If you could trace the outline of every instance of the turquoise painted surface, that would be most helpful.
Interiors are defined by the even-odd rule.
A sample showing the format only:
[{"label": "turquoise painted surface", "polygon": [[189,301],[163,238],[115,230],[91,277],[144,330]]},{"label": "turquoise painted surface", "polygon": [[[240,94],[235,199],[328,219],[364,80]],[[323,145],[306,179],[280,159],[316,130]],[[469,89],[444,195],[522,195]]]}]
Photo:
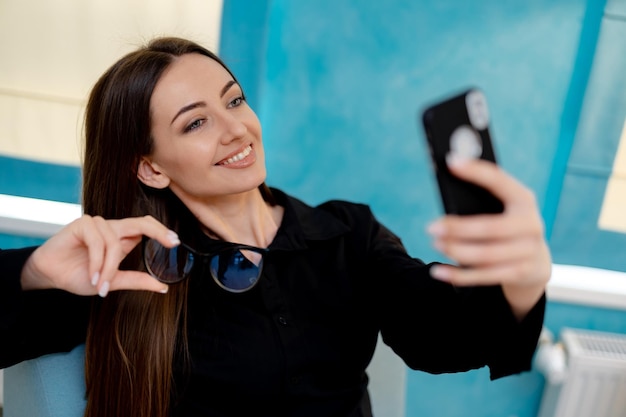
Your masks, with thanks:
[{"label": "turquoise painted surface", "polygon": [[0,155],[0,194],[4,194],[43,199],[72,203],[78,203],[80,199],[81,176],[80,169],[75,166],[71,166],[38,162],[4,156]]},{"label": "turquoise painted surface", "polygon": [[576,143],[569,162],[570,167],[579,171],[587,169],[593,173],[597,172],[610,173],[625,120],[626,114],[626,44],[626,19],[609,16],[603,19],[595,55],[593,59],[593,66],[587,89],[576,136]]},{"label": "turquoise painted surface", "polygon": [[626,311],[601,308],[595,307],[574,305],[557,302],[550,302],[547,307],[545,321],[545,325],[554,335],[558,336],[564,327],[585,329],[626,334]]},{"label": "turquoise painted surface", "polygon": [[626,236],[621,233],[599,230],[597,224],[608,176],[606,172],[597,176],[586,172],[570,171],[565,178],[557,218],[550,243],[553,254],[553,258],[556,263],[590,266],[620,271],[626,270]]},{"label": "turquoise painted surface", "polygon": [[576,132],[582,109],[582,105],[586,91],[596,51],[602,18],[604,14],[605,0],[587,0],[588,5],[585,11],[579,36],[579,44],[572,70],[567,93],[560,118],[560,125],[556,151],[551,166],[551,171],[542,212],[546,225],[546,235],[550,239],[558,207],[569,158],[575,141]]},{"label": "turquoise painted surface", "polygon": [[0,233],[0,248],[5,249],[20,248],[24,247],[37,246],[41,244],[45,240],[38,238],[30,237],[7,234]]},{"label": "turquoise painted surface", "polygon": [[605,9],[607,15],[612,16],[626,18],[626,0],[608,0],[606,6],[606,11]]},{"label": "turquoise painted surface", "polygon": [[[4,194],[74,203],[79,203],[80,196],[81,173],[79,167],[37,162],[3,156],[0,155],[0,194]],[[0,248],[5,249],[38,245],[44,241],[41,239],[0,233]]]},{"label": "turquoise painted surface", "polygon": [[626,118],[626,42],[626,1],[614,1],[607,3],[605,16],[602,21],[596,52],[593,57],[592,68],[582,107],[580,118],[571,155],[568,161],[556,217],[550,242],[556,262],[626,271],[625,251],[626,247],[626,234],[598,229],[598,222],[607,182],[612,170],[615,156]]},{"label": "turquoise painted surface", "polygon": [[[273,0],[270,4],[268,27],[262,43],[257,40],[239,40],[266,50],[265,73],[256,89],[262,93],[256,104],[263,124],[270,184],[284,188],[312,203],[335,197],[370,203],[378,217],[401,236],[412,254],[429,260],[438,258],[423,234],[424,226],[441,212],[417,117],[419,110],[434,99],[470,85],[482,86],[490,103],[496,148],[501,164],[537,192],[542,207],[550,184],[551,164],[558,152],[565,101],[571,93],[571,82],[587,5],[583,0],[513,2],[444,0],[439,2],[391,1],[334,1],[301,2]],[[508,416],[529,417],[537,414],[544,378],[533,372],[489,383],[486,369],[461,374],[435,376],[408,371],[406,416]],[[246,19],[245,6],[239,8],[238,19]],[[584,95],[584,84],[578,94]],[[230,1],[242,6],[245,2]]]},{"label": "turquoise painted surface", "polygon": [[544,381],[543,376],[535,372],[512,376],[494,381],[489,382],[489,373],[487,369],[463,373],[440,375],[431,375],[423,373],[410,373],[407,388],[407,402],[406,417],[517,417],[536,416],[539,407]]},{"label": "turquoise painted surface", "polygon": [[269,183],[286,189],[313,203],[334,197],[367,202],[388,226],[401,234],[411,252],[426,259],[439,259],[425,239],[423,231],[427,223],[440,214],[441,207],[430,170],[423,135],[417,119],[419,110],[433,100],[470,85],[477,85],[484,89],[490,102],[497,153],[503,166],[536,191],[540,201],[545,194],[550,170],[549,164],[556,150],[560,116],[576,51],[584,5],[583,1],[535,2],[508,4],[493,0],[475,4],[456,0],[420,2],[394,0],[385,2],[272,2],[267,39],[267,59],[260,110],[268,156]]},{"label": "turquoise painted surface", "polygon": [[261,91],[259,91],[263,84],[266,42],[267,23],[271,0],[254,0],[241,2],[237,1],[223,1],[222,18],[223,25],[220,39],[219,54],[221,59],[233,70],[246,95],[247,103],[258,112]]}]

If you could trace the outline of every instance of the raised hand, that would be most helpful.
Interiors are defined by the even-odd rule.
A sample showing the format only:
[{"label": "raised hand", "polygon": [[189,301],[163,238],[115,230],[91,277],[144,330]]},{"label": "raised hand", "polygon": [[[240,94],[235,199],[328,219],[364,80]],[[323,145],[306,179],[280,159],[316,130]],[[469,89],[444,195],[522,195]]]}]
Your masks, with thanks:
[{"label": "raised hand", "polygon": [[435,278],[460,286],[500,284],[517,318],[523,317],[536,302],[543,292],[551,274],[551,257],[544,235],[544,225],[532,192],[493,163],[477,160],[469,160],[450,158],[448,164],[451,171],[460,178],[477,184],[487,189],[503,201],[504,213],[466,216],[447,215],[430,225],[428,231],[434,238],[434,246],[448,257],[464,267],[448,265],[437,265],[431,269],[431,275]]},{"label": "raised hand", "polygon": [[21,281],[23,290],[54,288],[61,289],[80,295],[93,295],[98,294],[104,298],[110,290],[145,290],[166,293],[169,287],[143,272],[119,270],[119,264],[134,247],[141,242],[143,235],[156,239],[167,247],[173,247],[180,243],[177,235],[150,216],[111,220],[85,215],[66,226],[32,253],[22,270]]}]

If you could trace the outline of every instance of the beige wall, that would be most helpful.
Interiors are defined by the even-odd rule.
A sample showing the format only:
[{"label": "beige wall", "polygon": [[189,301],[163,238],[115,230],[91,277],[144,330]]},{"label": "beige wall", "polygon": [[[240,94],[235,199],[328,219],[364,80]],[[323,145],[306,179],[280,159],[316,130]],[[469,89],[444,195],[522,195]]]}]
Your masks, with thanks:
[{"label": "beige wall", "polygon": [[0,0],[0,114],[0,154],[22,158],[76,165],[80,159],[80,137],[83,106],[90,88],[102,72],[119,57],[147,39],[157,35],[177,35],[188,37],[216,50],[219,40],[222,0],[54,0]]}]

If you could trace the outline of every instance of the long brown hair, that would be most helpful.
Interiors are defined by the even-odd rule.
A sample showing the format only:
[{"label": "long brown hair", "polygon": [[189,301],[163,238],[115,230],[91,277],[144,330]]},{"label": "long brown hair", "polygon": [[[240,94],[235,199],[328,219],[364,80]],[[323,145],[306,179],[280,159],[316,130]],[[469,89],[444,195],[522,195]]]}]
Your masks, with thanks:
[{"label": "long brown hair", "polygon": [[[165,70],[178,56],[191,53],[199,53],[217,61],[230,73],[227,67],[215,54],[193,42],[177,38],[157,38],[140,49],[126,55],[105,72],[92,89],[87,106],[85,118],[85,149],[82,198],[85,213],[110,218],[122,218],[131,216],[152,215],[170,228],[179,231],[197,227],[197,221],[180,201],[169,189],[159,190],[146,187],[137,179],[137,168],[141,157],[152,152],[150,100],[156,84]],[[167,295],[141,291],[124,291],[112,292],[104,299],[95,301],[90,320],[86,344],[87,417],[166,417],[169,413],[173,387],[173,361],[180,355],[184,360],[188,352],[185,338],[187,285],[182,283],[170,287]],[[139,270],[144,268],[141,262],[140,248],[136,248],[122,263],[122,268]],[[260,188],[264,197],[270,195],[264,183]]]}]

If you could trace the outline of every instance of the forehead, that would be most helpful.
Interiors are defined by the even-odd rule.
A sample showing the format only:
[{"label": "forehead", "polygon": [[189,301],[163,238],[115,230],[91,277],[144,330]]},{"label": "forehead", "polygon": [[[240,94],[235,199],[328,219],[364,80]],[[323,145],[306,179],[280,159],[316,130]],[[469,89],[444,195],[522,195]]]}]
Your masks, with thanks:
[{"label": "forehead", "polygon": [[151,98],[151,107],[153,111],[157,110],[162,107],[175,107],[187,104],[192,101],[201,99],[206,100],[207,94],[219,99],[219,93],[225,84],[234,79],[221,64],[209,57],[195,53],[178,56],[164,72],[156,85]]}]

